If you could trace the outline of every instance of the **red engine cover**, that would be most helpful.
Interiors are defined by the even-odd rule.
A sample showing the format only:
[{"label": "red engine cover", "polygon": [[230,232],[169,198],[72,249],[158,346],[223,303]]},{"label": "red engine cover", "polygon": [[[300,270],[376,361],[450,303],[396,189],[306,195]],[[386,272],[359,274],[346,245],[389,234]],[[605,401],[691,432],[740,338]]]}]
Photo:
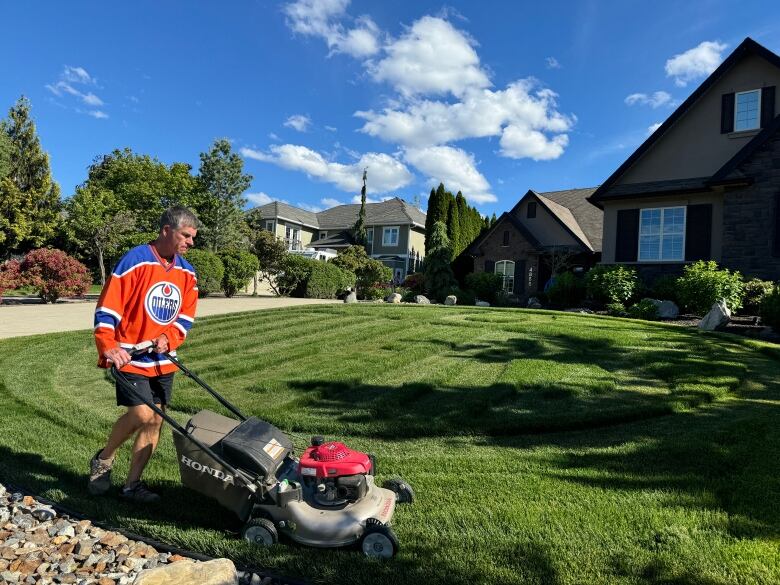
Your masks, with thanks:
[{"label": "red engine cover", "polygon": [[328,478],[360,474],[365,474],[371,471],[371,461],[367,454],[347,448],[342,442],[327,442],[317,446],[311,446],[302,454],[299,464],[299,474],[304,477]]}]

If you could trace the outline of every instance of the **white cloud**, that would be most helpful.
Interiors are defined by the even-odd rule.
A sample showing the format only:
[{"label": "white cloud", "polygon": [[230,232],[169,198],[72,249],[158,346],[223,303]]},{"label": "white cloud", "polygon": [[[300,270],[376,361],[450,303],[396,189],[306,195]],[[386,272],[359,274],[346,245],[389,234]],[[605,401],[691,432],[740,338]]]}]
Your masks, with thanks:
[{"label": "white cloud", "polygon": [[558,60],[554,57],[551,56],[546,58],[546,67],[549,69],[560,69],[561,67],[560,62],[559,64]]},{"label": "white cloud", "polygon": [[305,203],[300,202],[295,205],[300,208],[314,213],[318,213],[322,211],[324,210],[322,209],[324,208],[313,205],[306,203]]},{"label": "white cloud", "polygon": [[335,127],[326,125],[326,126],[323,127],[328,131],[332,132],[336,132],[337,130],[337,128]]},{"label": "white cloud", "polygon": [[349,192],[359,191],[362,185],[362,176],[364,167],[369,169],[367,189],[371,193],[382,193],[401,188],[412,182],[413,176],[403,163],[384,153],[366,153],[356,162],[348,165],[326,160],[321,154],[301,145],[286,144],[282,145],[272,145],[268,153],[243,147],[240,152],[244,157],[274,164],[283,168],[303,172],[313,178],[336,185],[339,189]]},{"label": "white cloud", "polygon": [[[502,136],[502,155],[514,158],[555,158],[561,154],[568,141],[567,133],[573,126],[577,118],[557,112],[556,94],[548,89],[538,88],[538,83],[531,78],[514,82],[504,90],[494,91],[487,89],[467,91],[460,102],[451,104],[443,102],[426,100],[413,102],[405,109],[386,109],[380,113],[370,111],[356,112],[356,116],[366,120],[361,132],[410,147],[421,147],[442,144],[463,139],[493,136]],[[519,144],[532,139],[536,146],[532,150]]]},{"label": "white cloud", "polygon": [[100,110],[91,110],[86,113],[91,116],[97,119],[105,119],[110,118],[108,114]]},{"label": "white cloud", "polygon": [[654,109],[655,109],[664,105],[675,105],[670,94],[664,91],[657,91],[650,95],[643,93],[635,93],[628,96],[624,100],[627,105],[633,105],[637,104],[644,105],[648,105]]},{"label": "white cloud", "polygon": [[379,30],[375,23],[366,15],[354,20],[355,27],[349,28],[345,27],[339,20],[346,17],[346,9],[350,0],[299,0],[296,2],[285,5],[283,10],[287,16],[288,26],[295,32],[303,35],[323,38],[332,53],[345,53],[357,58],[366,58],[375,54],[379,49]]},{"label": "white cloud", "polygon": [[494,202],[498,199],[489,192],[490,186],[487,180],[477,169],[473,156],[461,149],[445,146],[436,146],[424,148],[411,148],[406,150],[404,159],[430,178],[430,183],[435,186],[442,181],[452,192],[462,191],[466,198],[476,203]]},{"label": "white cloud", "polygon": [[661,122],[656,122],[648,127],[647,130],[647,134],[648,136],[654,133],[662,124]]},{"label": "white cloud", "polygon": [[308,128],[311,123],[311,119],[308,116],[299,114],[290,116],[284,123],[284,127],[290,127],[300,132],[306,132]]},{"label": "white cloud", "polygon": [[344,205],[344,203],[334,198],[322,198],[319,202],[329,208],[330,207],[334,207],[342,205]]},{"label": "white cloud", "polygon": [[61,77],[64,81],[72,83],[89,84],[93,85],[96,84],[96,80],[90,76],[84,68],[80,67],[65,66]]},{"label": "white cloud", "polygon": [[[96,85],[96,80],[90,76],[88,72],[82,67],[78,67],[64,66],[64,70],[60,73],[59,78],[55,83],[45,85],[46,89],[58,97],[62,97],[67,94],[76,98],[82,103],[93,108],[105,105],[102,99],[92,92],[79,90],[76,86],[83,85],[91,86]],[[90,110],[85,112],[77,107],[73,107],[74,110],[81,113],[86,113],[98,119],[104,119],[109,117],[105,112],[98,110]]]},{"label": "white cloud", "polygon": [[272,132],[273,133],[269,133],[268,136],[271,140],[277,141],[279,140],[279,136]]},{"label": "white cloud", "polygon": [[259,192],[255,193],[245,193],[244,196],[249,202],[257,206],[265,205],[274,201],[282,201],[286,203],[286,201],[274,198],[264,192]]},{"label": "white cloud", "polygon": [[[384,196],[376,198],[373,198],[367,195],[366,199],[366,203],[378,203],[393,198],[389,196]],[[361,204],[361,195],[353,195],[351,202],[353,204]]]},{"label": "white cloud", "polygon": [[423,94],[451,94],[460,97],[468,88],[483,88],[491,85],[487,73],[481,68],[479,58],[473,47],[477,43],[463,32],[456,29],[446,20],[429,16],[425,16],[415,22],[400,39],[393,41],[384,48],[387,56],[378,62],[368,64],[371,75],[377,82],[388,82],[401,94],[408,97]]},{"label": "white cloud", "polygon": [[91,106],[95,106],[95,107],[104,105],[104,103],[99,97],[94,94],[90,92],[90,93],[83,95],[82,99],[84,103]]},{"label": "white cloud", "polygon": [[676,86],[684,87],[689,82],[712,73],[723,60],[722,53],[729,45],[711,41],[704,41],[697,46],[673,57],[666,62],[665,69],[668,77],[674,77]]}]

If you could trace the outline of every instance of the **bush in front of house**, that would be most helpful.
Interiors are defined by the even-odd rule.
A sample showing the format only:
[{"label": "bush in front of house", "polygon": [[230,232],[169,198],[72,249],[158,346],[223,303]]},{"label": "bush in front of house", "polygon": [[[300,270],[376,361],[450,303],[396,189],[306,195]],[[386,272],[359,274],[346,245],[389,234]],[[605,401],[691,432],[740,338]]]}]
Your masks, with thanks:
[{"label": "bush in front of house", "polygon": [[359,293],[364,298],[368,298],[368,294],[374,294],[367,291],[370,289],[381,287],[387,287],[388,283],[392,280],[392,270],[380,261],[373,259],[369,259],[359,270],[356,274],[356,285]]},{"label": "bush in front of house", "polygon": [[12,290],[18,288],[20,285],[20,263],[16,260],[9,260],[0,264],[0,299],[6,290]]},{"label": "bush in front of house", "polygon": [[185,256],[186,260],[190,262],[195,269],[197,277],[198,297],[202,298],[221,290],[224,273],[225,269],[222,261],[217,254],[207,250],[199,249],[190,249]]},{"label": "bush in front of house", "polygon": [[780,285],[775,285],[772,291],[763,298],[760,307],[760,314],[763,324],[771,326],[775,332],[780,332]]},{"label": "bush in front of house", "polygon": [[309,264],[310,271],[306,280],[304,295],[307,298],[330,299],[336,298],[348,288],[354,287],[356,278],[354,274],[335,265],[331,262],[324,262],[315,260],[311,260]]},{"label": "bush in front of house", "polygon": [[660,300],[665,300],[674,302],[675,304],[679,304],[679,301],[677,293],[677,277],[673,275],[664,275],[655,280],[655,281],[650,289],[650,293],[653,298]]},{"label": "bush in front of house", "polygon": [[677,293],[680,303],[684,309],[698,315],[704,315],[709,312],[713,304],[722,299],[725,300],[727,307],[733,312],[741,307],[744,296],[744,285],[741,274],[737,271],[732,272],[727,269],[719,269],[715,261],[705,261],[701,260],[685,267],[683,275],[677,279]]},{"label": "bush in front of house", "polygon": [[276,278],[276,284],[280,295],[300,298],[304,297],[308,280],[312,272],[314,263],[318,261],[295,254],[287,254],[279,264],[280,270]]},{"label": "bush in front of house", "polygon": [[472,292],[476,299],[495,304],[497,298],[503,287],[503,276],[500,274],[485,272],[469,273],[465,278],[465,286],[467,290]]},{"label": "bush in front of house", "polygon": [[588,296],[595,301],[601,303],[625,303],[638,293],[640,283],[636,271],[632,268],[619,265],[597,265],[590,269],[585,277],[586,288]]},{"label": "bush in front of house", "polygon": [[255,274],[258,269],[259,265],[257,257],[250,252],[238,249],[228,249],[218,255],[223,264],[224,270],[221,286],[225,296],[229,298],[234,296],[238,291],[246,286],[249,281]]},{"label": "bush in front of house", "polygon": [[476,301],[476,296],[472,290],[465,290],[458,287],[454,287],[449,291],[449,295],[453,295],[457,298],[456,304],[460,306],[468,306],[475,305]]},{"label": "bush in front of house", "polygon": [[551,285],[546,292],[547,299],[554,307],[561,308],[577,307],[585,297],[586,286],[583,279],[577,277],[571,272],[568,271],[555,276]]},{"label": "bush in front of house", "polygon": [[637,319],[650,320],[658,320],[658,307],[649,299],[646,298],[631,306],[626,310],[629,317]]},{"label": "bush in front of house", "polygon": [[609,303],[605,306],[608,315],[612,316],[623,317],[627,316],[626,308],[624,304],[619,302]]},{"label": "bush in front of house", "polygon": [[403,287],[417,294],[424,294],[425,290],[425,277],[423,272],[416,272],[408,274],[401,285]]},{"label": "bush in front of house", "polygon": [[33,287],[44,302],[53,302],[62,297],[80,296],[86,293],[91,284],[91,278],[87,267],[79,261],[60,250],[56,249],[41,248],[28,252],[21,263],[19,284]]},{"label": "bush in front of house", "polygon": [[741,313],[751,315],[755,315],[759,314],[761,305],[764,298],[771,293],[774,287],[774,283],[770,281],[765,281],[755,278],[745,282],[744,289],[744,294],[743,305]]}]

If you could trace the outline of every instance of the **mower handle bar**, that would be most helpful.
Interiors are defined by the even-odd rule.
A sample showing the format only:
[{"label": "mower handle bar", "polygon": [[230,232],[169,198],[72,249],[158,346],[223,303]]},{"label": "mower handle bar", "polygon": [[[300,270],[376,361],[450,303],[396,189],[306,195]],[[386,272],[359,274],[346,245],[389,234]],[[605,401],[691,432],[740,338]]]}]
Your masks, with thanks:
[{"label": "mower handle bar", "polygon": [[[149,400],[138,392],[135,387],[117,367],[113,364],[110,371],[115,380],[125,389],[169,423],[175,431],[204,451],[244,484],[252,493],[256,492],[257,487],[252,479],[243,472],[235,468],[202,442],[190,434],[174,419],[152,401]],[[187,376],[192,378],[205,388],[232,411],[245,420],[247,419],[235,409],[230,407],[229,403],[188,370],[185,370],[181,363],[168,353],[162,353],[181,369]],[[153,344],[149,342],[143,342],[129,349],[130,356],[137,356],[149,352]]]}]

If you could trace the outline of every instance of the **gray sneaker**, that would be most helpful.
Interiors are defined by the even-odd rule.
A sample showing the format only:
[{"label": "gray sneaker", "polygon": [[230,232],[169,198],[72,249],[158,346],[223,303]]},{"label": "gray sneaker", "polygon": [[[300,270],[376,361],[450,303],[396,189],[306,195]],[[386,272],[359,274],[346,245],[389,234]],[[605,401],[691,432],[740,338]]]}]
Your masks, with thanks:
[{"label": "gray sneaker", "polygon": [[121,497],[128,500],[139,503],[153,503],[157,502],[161,499],[158,494],[150,490],[144,481],[137,481],[130,485],[123,487],[120,493]]},{"label": "gray sneaker", "polygon": [[109,489],[111,485],[111,472],[113,464],[113,459],[109,462],[99,459],[99,455],[103,449],[100,449],[93,457],[90,462],[90,474],[88,486],[88,491],[93,495],[101,495],[106,493]]}]

